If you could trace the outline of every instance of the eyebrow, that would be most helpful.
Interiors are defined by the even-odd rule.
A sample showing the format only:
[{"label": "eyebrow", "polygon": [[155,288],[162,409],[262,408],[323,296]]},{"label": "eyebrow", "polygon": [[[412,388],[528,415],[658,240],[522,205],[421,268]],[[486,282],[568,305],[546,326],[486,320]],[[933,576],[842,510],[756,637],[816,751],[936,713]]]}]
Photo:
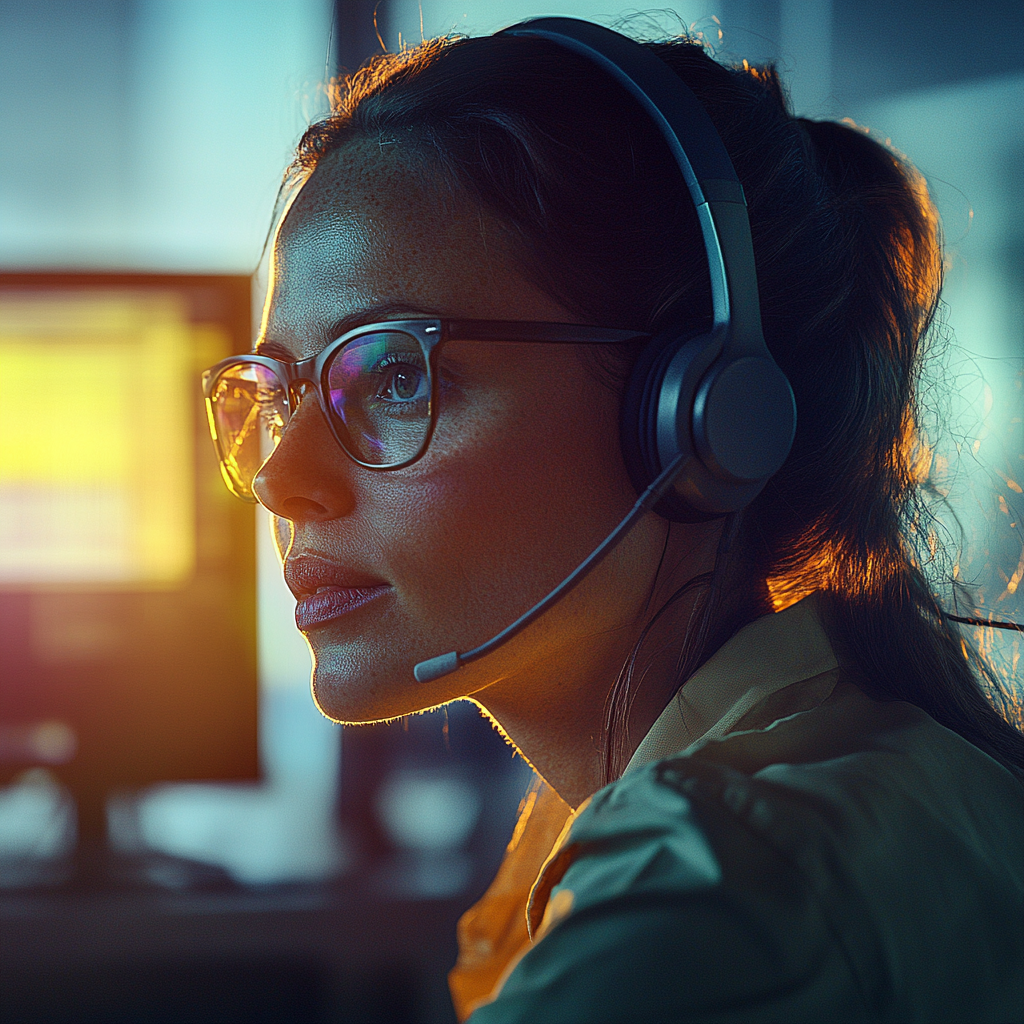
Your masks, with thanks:
[{"label": "eyebrow", "polygon": [[[355,328],[373,323],[397,319],[424,318],[440,318],[441,314],[436,310],[397,301],[391,301],[386,303],[360,308],[330,323],[324,333],[327,339],[326,345]],[[283,343],[263,337],[258,339],[253,349],[254,354],[275,358],[285,361],[295,361],[294,353]]]}]

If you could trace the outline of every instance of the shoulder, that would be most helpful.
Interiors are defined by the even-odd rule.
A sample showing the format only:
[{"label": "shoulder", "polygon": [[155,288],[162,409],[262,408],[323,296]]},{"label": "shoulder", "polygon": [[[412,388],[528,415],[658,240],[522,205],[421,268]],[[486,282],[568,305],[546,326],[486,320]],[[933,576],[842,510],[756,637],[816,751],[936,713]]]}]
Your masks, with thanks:
[{"label": "shoulder", "polygon": [[[496,1002],[479,1010],[473,1022],[532,1020],[724,1020],[735,1021],[946,1019],[932,1000],[965,999],[966,1019],[1000,1019],[987,1014],[978,990],[994,967],[977,966],[988,956],[997,964],[1024,953],[1016,916],[1022,912],[1019,787],[1000,767],[910,705],[877,703],[846,687],[818,709],[648,765],[599,792],[580,810],[542,872],[530,901],[535,943],[510,974]],[[985,837],[978,836],[978,815],[990,818]],[[963,954],[955,965],[949,952],[957,947]]]}]

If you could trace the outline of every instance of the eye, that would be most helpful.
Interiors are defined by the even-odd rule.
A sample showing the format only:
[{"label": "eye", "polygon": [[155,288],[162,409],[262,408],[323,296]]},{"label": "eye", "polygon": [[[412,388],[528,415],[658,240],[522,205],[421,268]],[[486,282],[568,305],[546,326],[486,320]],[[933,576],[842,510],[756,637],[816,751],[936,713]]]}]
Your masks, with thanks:
[{"label": "eye", "polygon": [[374,396],[382,401],[400,404],[415,402],[428,398],[427,375],[422,367],[407,361],[399,353],[390,353],[382,358],[375,369],[381,380]]}]

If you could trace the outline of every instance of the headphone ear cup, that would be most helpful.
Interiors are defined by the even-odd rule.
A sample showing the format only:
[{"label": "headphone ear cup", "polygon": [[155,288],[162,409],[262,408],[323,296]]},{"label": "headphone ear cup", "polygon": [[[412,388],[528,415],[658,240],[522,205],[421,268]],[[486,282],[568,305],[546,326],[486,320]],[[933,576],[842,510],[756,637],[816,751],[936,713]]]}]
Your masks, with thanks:
[{"label": "headphone ear cup", "polygon": [[[681,448],[691,453],[689,430],[677,432],[677,451],[666,452],[658,439],[658,420],[666,371],[684,346],[703,347],[700,340],[668,332],[654,338],[644,349],[637,360],[623,395],[620,423],[621,446],[626,467],[632,483],[638,494],[645,490]],[[677,488],[672,488],[653,508],[656,513],[666,519],[679,522],[704,522],[719,517],[696,509],[683,498]],[[692,403],[692,395],[679,396],[690,407]],[[683,422],[689,423],[689,412]]]}]

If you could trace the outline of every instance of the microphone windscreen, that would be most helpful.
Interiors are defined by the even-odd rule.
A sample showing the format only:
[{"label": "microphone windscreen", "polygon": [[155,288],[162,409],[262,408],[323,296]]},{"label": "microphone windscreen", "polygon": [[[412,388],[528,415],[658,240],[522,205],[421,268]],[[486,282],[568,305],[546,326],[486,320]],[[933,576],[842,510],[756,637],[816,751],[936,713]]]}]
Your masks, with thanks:
[{"label": "microphone windscreen", "polygon": [[417,682],[423,683],[431,681],[453,672],[461,666],[460,655],[454,651],[416,664],[414,668],[414,675]]}]

